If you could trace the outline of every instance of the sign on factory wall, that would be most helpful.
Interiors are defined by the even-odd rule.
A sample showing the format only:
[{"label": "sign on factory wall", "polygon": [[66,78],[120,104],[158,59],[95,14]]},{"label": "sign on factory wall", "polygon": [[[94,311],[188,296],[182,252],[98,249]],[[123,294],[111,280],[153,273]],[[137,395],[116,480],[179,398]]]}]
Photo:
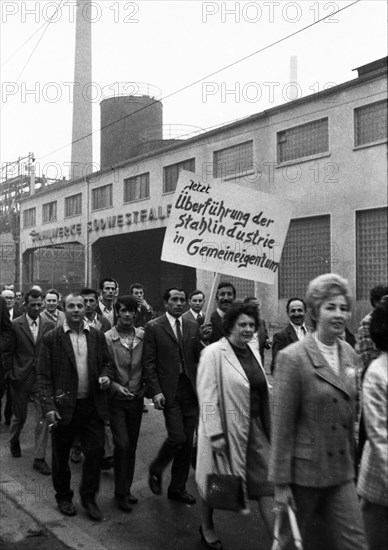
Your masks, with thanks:
[{"label": "sign on factory wall", "polygon": [[266,193],[262,193],[233,183],[216,180],[204,183],[199,175],[182,170],[179,177],[164,241],[161,260],[270,284],[275,282],[282,250],[286,237],[293,207],[290,202]]}]

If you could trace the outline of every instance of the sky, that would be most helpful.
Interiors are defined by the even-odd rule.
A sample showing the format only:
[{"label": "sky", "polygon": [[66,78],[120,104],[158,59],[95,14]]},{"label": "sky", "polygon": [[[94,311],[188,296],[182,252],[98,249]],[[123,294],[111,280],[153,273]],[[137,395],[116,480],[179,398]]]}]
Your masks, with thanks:
[{"label": "sky", "polygon": [[[164,124],[191,126],[195,128],[180,130],[184,133],[198,129],[209,129],[290,101],[292,90],[302,97],[357,77],[354,68],[387,55],[387,4],[385,0],[337,1],[263,1],[152,1],[100,0],[93,2],[87,17],[92,21],[93,161],[99,163],[100,104],[103,87],[122,82],[146,82],[162,90]],[[74,80],[75,0],[35,1],[4,0],[0,3],[1,17],[1,97],[0,101],[1,129],[0,166],[34,152],[38,174],[45,173],[49,177],[68,177],[69,170],[66,164],[71,160],[72,84]],[[298,88],[290,86],[290,56],[297,56],[298,72]]]}]

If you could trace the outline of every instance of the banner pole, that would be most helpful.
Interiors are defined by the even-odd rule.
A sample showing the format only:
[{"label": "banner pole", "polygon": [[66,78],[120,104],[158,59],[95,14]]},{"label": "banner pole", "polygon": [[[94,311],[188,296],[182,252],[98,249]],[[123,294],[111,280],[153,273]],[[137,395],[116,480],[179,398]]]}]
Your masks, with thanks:
[{"label": "banner pole", "polygon": [[214,304],[218,286],[219,282],[220,282],[221,274],[215,271],[212,285],[211,290],[208,301],[207,302],[207,306],[204,323],[208,323],[210,322],[210,318],[214,308]]}]

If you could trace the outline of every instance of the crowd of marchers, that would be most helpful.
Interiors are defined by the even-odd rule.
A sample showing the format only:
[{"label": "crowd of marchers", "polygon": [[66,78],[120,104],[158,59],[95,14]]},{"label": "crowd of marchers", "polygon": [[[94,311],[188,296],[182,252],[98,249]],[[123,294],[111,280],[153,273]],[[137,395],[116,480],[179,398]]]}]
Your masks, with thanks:
[{"label": "crowd of marchers", "polygon": [[[317,528],[324,525],[328,550],[380,550],[388,547],[388,441],[387,432],[388,356],[388,286],[380,285],[370,289],[371,312],[360,322],[357,338],[349,331],[352,299],[348,282],[337,274],[324,274],[309,282],[305,297],[290,297],[286,307],[289,323],[270,340],[265,322],[260,315],[260,300],[253,295],[237,301],[235,288],[229,280],[218,284],[213,313],[204,315],[206,296],[201,290],[187,291],[176,287],[167,288],[162,298],[166,312],[158,316],[145,298],[143,284],[133,283],[126,294],[120,294],[117,281],[108,277],[100,282],[99,289],[83,288],[62,298],[55,288],[45,292],[37,285],[24,294],[5,284],[0,299],[0,405],[9,433],[10,455],[16,459],[22,455],[23,429],[32,401],[36,410],[35,443],[32,467],[42,475],[51,475],[58,508],[67,517],[77,513],[73,500],[70,462],[83,462],[79,501],[91,520],[100,521],[104,518],[97,502],[101,469],[114,469],[112,495],[119,510],[128,514],[139,499],[131,490],[135,469],[136,453],[143,414],[148,412],[145,397],[164,415],[166,439],[148,467],[148,486],[155,495],[163,494],[163,476],[168,466],[172,469],[166,497],[184,505],[194,505],[197,499],[185,490],[190,470],[194,468],[201,509],[200,538],[205,547],[216,550],[223,549],[222,534],[216,528],[208,484],[210,474],[232,474],[242,481],[242,511],[248,511],[253,501],[257,501],[260,520],[272,539],[276,515],[284,516],[289,507],[295,512],[304,548],[312,550]],[[279,548],[294,548],[292,535],[285,520],[279,534]],[[273,350],[270,368],[264,369],[265,350]],[[51,436],[51,458],[45,454]]]}]

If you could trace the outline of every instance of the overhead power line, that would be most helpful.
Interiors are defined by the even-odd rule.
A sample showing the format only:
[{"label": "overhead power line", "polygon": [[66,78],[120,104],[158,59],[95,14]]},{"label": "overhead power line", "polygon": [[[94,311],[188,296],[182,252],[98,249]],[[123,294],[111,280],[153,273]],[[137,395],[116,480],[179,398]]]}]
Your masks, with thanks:
[{"label": "overhead power line", "polygon": [[361,2],[363,0],[355,0],[355,1],[327,15],[316,21],[307,25],[296,31],[285,36],[253,52],[198,79],[168,94],[160,99],[140,108],[139,109],[121,117],[118,119],[103,126],[97,130],[89,133],[84,136],[50,152],[40,157],[39,160],[67,148],[73,144],[97,133],[119,122],[137,114],[142,111],[153,106],[155,104],[161,102],[174,96],[198,84],[203,81],[216,75],[238,64],[263,52],[311,28],[329,18]]},{"label": "overhead power line", "polygon": [[39,45],[49,26],[52,21],[53,18],[55,17],[65,0],[61,0],[52,16],[48,21],[46,21],[44,25],[45,27],[37,43],[33,49],[30,55],[25,63],[16,80],[16,82],[18,82],[28,64]]}]

